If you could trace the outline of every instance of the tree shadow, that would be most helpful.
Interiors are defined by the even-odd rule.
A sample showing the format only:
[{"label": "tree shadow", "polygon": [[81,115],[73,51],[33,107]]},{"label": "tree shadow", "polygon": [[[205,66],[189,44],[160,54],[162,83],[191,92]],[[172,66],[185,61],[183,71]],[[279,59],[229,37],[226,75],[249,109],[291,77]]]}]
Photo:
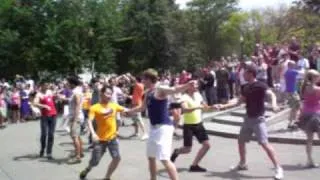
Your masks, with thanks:
[{"label": "tree shadow", "polygon": [[17,156],[12,159],[15,161],[19,161],[32,160],[36,160],[40,158],[40,155],[38,154],[26,154],[28,155]]},{"label": "tree shadow", "polygon": [[209,177],[219,177],[225,179],[235,180],[248,179],[252,179],[256,180],[261,179],[273,179],[273,176],[261,176],[249,175],[243,174],[238,171],[234,171],[230,170],[232,171],[227,171],[223,172],[211,171],[209,172],[204,176]]}]

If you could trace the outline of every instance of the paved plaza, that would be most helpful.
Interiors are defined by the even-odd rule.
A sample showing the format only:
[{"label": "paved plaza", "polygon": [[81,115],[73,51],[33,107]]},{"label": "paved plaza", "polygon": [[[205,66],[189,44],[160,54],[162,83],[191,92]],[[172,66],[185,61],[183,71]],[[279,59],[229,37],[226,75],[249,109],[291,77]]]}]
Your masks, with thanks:
[{"label": "paved plaza", "polygon": [[[69,137],[64,132],[57,132],[55,142],[53,153],[55,160],[49,161],[44,158],[38,158],[39,146],[39,136],[40,130],[38,121],[14,125],[9,125],[6,129],[0,130],[0,140],[1,144],[0,153],[0,180],[76,180],[80,171],[86,166],[90,157],[89,151],[86,151],[86,155],[81,164],[77,165],[70,165],[66,164],[67,157],[73,148]],[[230,139],[212,136],[210,136],[210,142],[212,146],[209,152],[202,162],[201,165],[208,169],[208,173],[189,173],[187,170],[199,147],[195,141],[194,151],[189,155],[181,156],[177,159],[176,164],[179,171],[180,180],[205,180],[209,179],[220,180],[265,180],[272,179],[273,172],[272,165],[264,153],[254,141],[248,145],[248,157],[249,171],[243,172],[230,172],[229,167],[238,163],[237,147],[237,143],[235,139]],[[135,139],[129,140],[120,140],[120,147],[122,158],[122,162],[113,177],[114,180],[148,180],[148,174],[147,161],[145,155],[145,142]],[[274,144],[284,168],[285,172],[285,179],[292,180],[318,180],[320,176],[320,169],[304,169],[305,158],[304,145],[298,145]],[[94,169],[88,176],[88,180],[98,180],[104,177],[110,157],[107,152],[98,167]],[[159,162],[159,180],[164,180],[168,178]],[[320,146],[314,148],[314,154],[316,162],[320,162]],[[175,140],[174,147],[178,147],[182,144],[181,140]],[[88,139],[84,136],[86,143]]]}]

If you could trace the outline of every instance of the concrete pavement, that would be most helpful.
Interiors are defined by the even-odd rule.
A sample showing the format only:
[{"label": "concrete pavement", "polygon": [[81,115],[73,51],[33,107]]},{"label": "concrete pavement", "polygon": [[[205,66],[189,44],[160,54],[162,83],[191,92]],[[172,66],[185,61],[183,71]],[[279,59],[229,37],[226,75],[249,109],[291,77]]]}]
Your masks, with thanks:
[{"label": "concrete pavement", "polygon": [[[90,152],[86,152],[86,155],[81,164],[77,165],[68,165],[66,162],[68,155],[73,148],[69,137],[62,132],[57,132],[53,151],[54,161],[50,161],[38,158],[39,146],[39,121],[14,125],[10,125],[5,129],[0,130],[0,180],[76,180],[80,171],[86,166],[90,157]],[[209,179],[222,180],[265,180],[272,179],[273,172],[271,163],[267,158],[266,154],[262,150],[254,141],[248,145],[248,157],[249,171],[236,173],[229,171],[230,166],[238,163],[237,144],[236,140],[210,136],[211,149],[201,164],[208,169],[208,173],[190,173],[187,171],[199,147],[198,143],[194,140],[194,145],[193,152],[189,155],[182,155],[177,159],[176,164],[179,171],[180,180],[205,180]],[[122,161],[114,176],[113,180],[148,180],[148,174],[147,161],[145,155],[145,143],[137,139],[120,140],[120,148],[122,157]],[[306,158],[303,145],[273,144],[277,152],[285,170],[285,179],[292,180],[318,180],[320,176],[320,169],[304,169],[304,165]],[[107,152],[98,167],[94,169],[88,176],[88,180],[98,180],[103,178],[106,172],[107,166],[110,161],[110,157]],[[159,180],[164,180],[168,178],[159,162]],[[320,148],[315,146],[314,155],[316,162],[320,162]],[[182,145],[182,141],[174,141],[174,147],[178,147]],[[87,137],[83,138],[87,143]]]}]

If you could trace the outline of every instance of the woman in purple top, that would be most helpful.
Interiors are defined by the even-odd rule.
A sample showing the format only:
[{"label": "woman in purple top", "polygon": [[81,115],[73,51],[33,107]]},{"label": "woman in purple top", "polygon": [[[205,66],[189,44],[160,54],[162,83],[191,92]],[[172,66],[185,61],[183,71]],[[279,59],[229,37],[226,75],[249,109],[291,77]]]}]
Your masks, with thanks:
[{"label": "woman in purple top", "polygon": [[26,87],[22,87],[21,92],[20,90],[21,105],[21,109],[20,107],[21,113],[21,117],[22,121],[26,120],[29,116],[30,118],[31,113],[31,109],[29,103],[29,95],[26,89]]},{"label": "woman in purple top", "polygon": [[307,165],[307,167],[312,168],[318,167],[318,164],[315,164],[312,158],[312,145],[314,134],[315,133],[317,133],[319,138],[320,138],[320,88],[317,84],[320,82],[320,73],[317,71],[313,70],[309,70],[306,75],[305,78],[303,86],[302,85],[303,105],[300,120],[299,125],[305,132],[307,136],[306,151],[308,160]]}]

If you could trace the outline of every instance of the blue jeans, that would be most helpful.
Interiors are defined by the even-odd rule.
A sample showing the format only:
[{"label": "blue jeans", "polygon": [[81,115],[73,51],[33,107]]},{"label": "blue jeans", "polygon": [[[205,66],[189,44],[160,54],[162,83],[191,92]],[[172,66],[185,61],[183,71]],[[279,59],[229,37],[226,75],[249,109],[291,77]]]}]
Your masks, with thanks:
[{"label": "blue jeans", "polygon": [[56,117],[54,116],[51,117],[43,116],[42,115],[40,123],[41,131],[41,139],[40,137],[41,145],[41,152],[44,152],[45,148],[46,149],[46,153],[50,155],[52,154],[52,149],[54,142],[54,135],[56,123]]}]

